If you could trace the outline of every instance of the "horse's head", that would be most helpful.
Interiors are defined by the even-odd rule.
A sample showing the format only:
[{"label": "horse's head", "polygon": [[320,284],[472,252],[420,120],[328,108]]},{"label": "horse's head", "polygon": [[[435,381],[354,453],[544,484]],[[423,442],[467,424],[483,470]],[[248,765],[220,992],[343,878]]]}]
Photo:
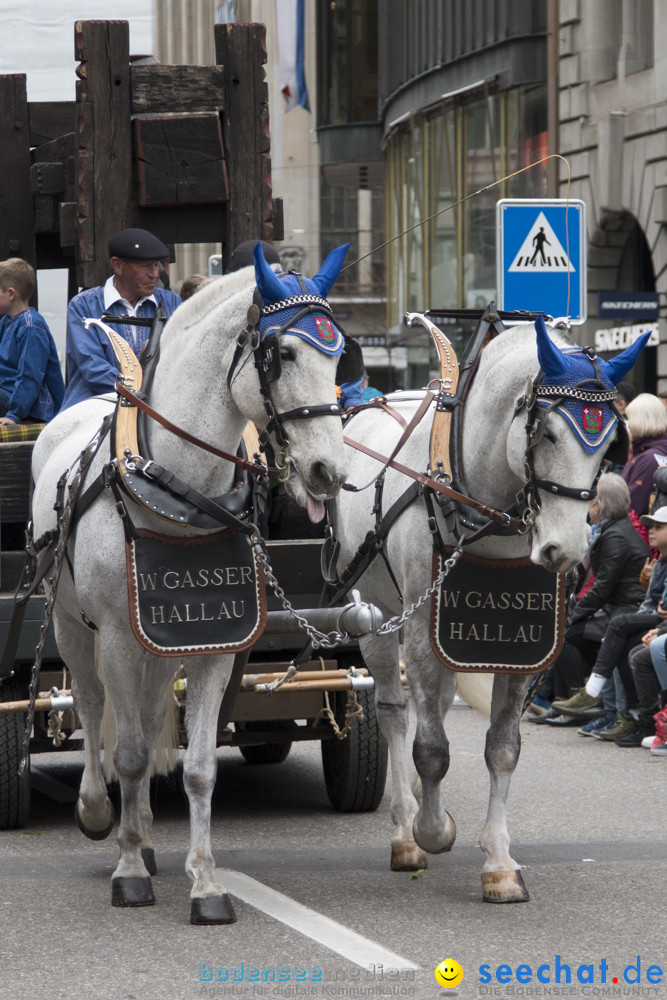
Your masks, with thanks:
[{"label": "horse's head", "polygon": [[524,518],[533,528],[531,560],[553,571],[567,571],[582,559],[587,546],[586,523],[587,503],[594,495],[602,460],[608,455],[621,462],[627,457],[627,430],[614,405],[616,394],[615,386],[633,366],[650,335],[646,334],[610,362],[597,358],[590,349],[583,349],[567,343],[558,344],[548,333],[543,318],[539,317],[535,325],[540,370],[516,400],[514,416],[507,439],[508,459],[513,472],[524,484],[522,496]]},{"label": "horse's head", "polygon": [[335,323],[326,295],[338,276],[349,244],[332,251],[312,280],[296,272],[279,274],[268,267],[259,242],[254,251],[256,287],[254,300],[248,311],[248,327],[241,336],[228,381],[232,396],[241,412],[264,429],[275,450],[275,464],[282,468],[286,489],[297,502],[308,509],[311,520],[321,520],[324,513],[322,501],[337,494],[346,476],[340,408],[336,399],[335,379],[337,364],[344,345],[343,336]]}]

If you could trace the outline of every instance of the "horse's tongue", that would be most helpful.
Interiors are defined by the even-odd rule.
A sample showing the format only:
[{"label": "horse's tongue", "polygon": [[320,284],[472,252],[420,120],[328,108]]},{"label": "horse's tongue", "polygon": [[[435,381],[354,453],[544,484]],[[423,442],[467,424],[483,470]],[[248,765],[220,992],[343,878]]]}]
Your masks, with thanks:
[{"label": "horse's tongue", "polygon": [[325,510],[323,502],[314,498],[307,492],[307,510],[309,518],[312,523],[318,523],[325,517]]}]

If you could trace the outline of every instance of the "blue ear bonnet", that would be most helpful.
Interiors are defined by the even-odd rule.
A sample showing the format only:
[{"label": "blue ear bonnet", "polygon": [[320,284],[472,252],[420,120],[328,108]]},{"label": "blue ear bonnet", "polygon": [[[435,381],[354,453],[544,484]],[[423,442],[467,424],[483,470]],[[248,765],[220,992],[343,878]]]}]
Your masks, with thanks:
[{"label": "blue ear bonnet", "polygon": [[[566,422],[586,452],[592,454],[613,438],[617,417],[609,402],[595,402],[591,400],[566,398],[554,409]],[[596,371],[592,361],[587,354],[579,351],[571,352],[566,350],[562,353],[568,358],[569,371],[555,376],[545,376],[540,384],[545,387],[552,386],[578,387],[585,397],[587,388],[591,390],[591,395],[603,390],[614,391],[614,385],[603,370]],[[547,400],[539,399],[537,405],[548,406],[553,405]]]},{"label": "blue ear bonnet", "polygon": [[[325,312],[309,312],[303,315],[293,327],[292,322],[302,310],[302,305],[287,306],[272,314],[261,316],[259,326],[261,338],[272,336],[280,331],[285,335],[297,336],[326,354],[336,356],[341,355],[344,345],[343,334]],[[311,279],[299,276],[306,289],[305,294],[296,275],[289,273],[285,275],[277,275],[287,298],[309,294],[321,299],[321,293]],[[279,300],[274,306],[280,306]]]},{"label": "blue ear bonnet", "polygon": [[297,336],[331,357],[342,354],[345,338],[334,322],[326,296],[333,285],[341,269],[349,244],[344,245],[331,251],[315,276],[311,279],[292,272],[278,276],[266,263],[261,245],[258,241],[254,251],[257,291],[263,303],[259,324],[260,338],[267,338],[278,333]]}]

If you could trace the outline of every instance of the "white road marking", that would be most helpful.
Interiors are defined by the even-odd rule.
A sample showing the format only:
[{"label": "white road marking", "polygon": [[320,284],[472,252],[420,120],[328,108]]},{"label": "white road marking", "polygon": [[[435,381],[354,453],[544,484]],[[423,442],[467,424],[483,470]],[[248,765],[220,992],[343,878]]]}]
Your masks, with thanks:
[{"label": "white road marking", "polygon": [[363,968],[375,965],[394,970],[417,970],[419,966],[323,915],[270,888],[247,875],[239,872],[225,869],[221,873],[221,881],[228,892],[247,903]]}]

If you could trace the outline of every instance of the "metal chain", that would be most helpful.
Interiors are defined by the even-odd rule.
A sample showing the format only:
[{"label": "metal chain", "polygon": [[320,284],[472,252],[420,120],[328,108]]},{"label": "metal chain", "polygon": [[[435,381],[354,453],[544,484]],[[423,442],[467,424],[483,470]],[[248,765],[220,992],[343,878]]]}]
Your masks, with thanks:
[{"label": "metal chain", "polygon": [[251,542],[256,558],[263,568],[266,580],[281,603],[283,607],[297,624],[311,639],[313,649],[332,648],[341,644],[350,638],[347,632],[333,631],[327,634],[321,632],[312,626],[303,615],[299,614],[298,610],[293,607],[279,583],[275,575],[269,560],[264,541],[257,530],[254,530],[251,536]]},{"label": "metal chain", "polygon": [[459,560],[463,552],[464,539],[461,539],[456,548],[448,558],[444,560],[440,573],[423,595],[399,616],[395,616],[382,625],[375,634],[380,635],[390,634],[401,628],[405,622],[411,618],[437,591],[446,577]]},{"label": "metal chain", "polygon": [[35,657],[32,668],[29,686],[29,706],[27,714],[23,740],[21,759],[19,766],[19,776],[24,773],[28,763],[30,742],[33,727],[39,679],[45,644],[52,619],[59,579],[65,557],[73,510],[83,477],[98,448],[100,440],[106,433],[106,420],[81,454],[77,471],[72,481],[69,485],[67,501],[59,519],[59,533],[52,572],[48,578],[48,583],[44,617],[40,630],[40,638],[35,650]]}]

